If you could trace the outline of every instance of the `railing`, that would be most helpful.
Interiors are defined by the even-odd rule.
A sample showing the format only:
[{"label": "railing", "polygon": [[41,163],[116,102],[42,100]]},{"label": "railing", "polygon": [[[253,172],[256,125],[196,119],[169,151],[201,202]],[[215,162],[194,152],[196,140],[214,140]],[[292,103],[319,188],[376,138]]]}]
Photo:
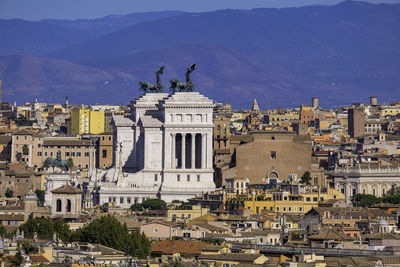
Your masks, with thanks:
[{"label": "railing", "polygon": [[338,167],[334,169],[333,173],[336,174],[342,174],[340,173],[347,174],[354,173],[358,174],[362,174],[367,173],[365,174],[372,173],[400,173],[400,167],[396,168],[380,168],[382,167],[376,168],[366,168],[350,167],[348,168]]},{"label": "railing", "polygon": [[299,247],[277,246],[267,245],[247,244],[235,243],[233,247],[246,248],[244,247],[253,248],[259,248],[261,253],[266,254],[270,253],[275,254],[288,254],[292,255],[297,254],[308,254],[315,253],[316,255],[333,256],[392,256],[396,254],[391,251],[367,250],[348,249],[328,248],[321,248]]},{"label": "railing", "polygon": [[327,248],[311,248],[307,247],[303,248],[291,247],[264,246],[263,246],[259,246],[261,252],[277,252],[281,253],[283,252],[291,254],[309,254],[314,253],[318,255],[333,256],[392,256],[395,254],[390,251],[368,250],[347,249]]}]

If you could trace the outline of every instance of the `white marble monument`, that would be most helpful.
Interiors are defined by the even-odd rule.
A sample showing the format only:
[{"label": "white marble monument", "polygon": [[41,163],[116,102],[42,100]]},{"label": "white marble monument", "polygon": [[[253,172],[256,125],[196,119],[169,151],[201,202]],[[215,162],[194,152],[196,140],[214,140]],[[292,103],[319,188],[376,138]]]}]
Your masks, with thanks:
[{"label": "white marble monument", "polygon": [[212,101],[197,92],[177,92],[171,95],[164,93],[148,93],[131,102],[131,117],[113,116],[114,130],[114,167],[106,171],[100,172],[95,177],[99,186],[98,197],[100,204],[114,202],[119,206],[128,208],[131,204],[143,202],[145,199],[158,197],[168,202],[176,199],[185,200],[197,194],[213,190],[215,186],[213,179],[212,146],[213,121],[212,116],[214,106]]}]

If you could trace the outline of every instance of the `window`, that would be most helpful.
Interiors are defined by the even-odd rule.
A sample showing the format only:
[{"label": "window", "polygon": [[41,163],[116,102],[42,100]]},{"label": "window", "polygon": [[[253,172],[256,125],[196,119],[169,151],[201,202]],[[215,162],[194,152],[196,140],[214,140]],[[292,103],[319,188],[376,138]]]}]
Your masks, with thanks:
[{"label": "window", "polygon": [[197,182],[200,182],[200,175],[197,175]]},{"label": "window", "polygon": [[38,144],[38,148],[39,148],[43,145],[40,144]]},{"label": "window", "polygon": [[314,176],[314,185],[318,185],[318,176]]},{"label": "window", "polygon": [[308,202],[311,200],[310,197],[307,197],[306,200]]},{"label": "window", "polygon": [[62,204],[60,199],[57,199],[56,204],[56,212],[61,212],[61,206]]},{"label": "window", "polygon": [[89,152],[85,152],[84,155],[85,157],[89,157]]},{"label": "window", "polygon": [[270,154],[270,158],[272,159],[276,159],[276,151],[271,151]]},{"label": "window", "polygon": [[75,152],[71,152],[71,156],[74,157],[75,157]]},{"label": "window", "polygon": [[38,154],[37,152],[38,156],[42,156],[42,152],[38,152]]},{"label": "window", "polygon": [[66,212],[71,212],[71,208],[72,204],[71,206],[71,200],[69,199],[68,198],[66,208]]},{"label": "window", "polygon": [[187,181],[190,182],[190,175],[187,175]]},{"label": "window", "polygon": [[318,201],[318,199],[319,198],[315,197],[313,199],[314,202]]},{"label": "window", "polygon": [[102,152],[102,157],[105,158],[107,157],[107,150],[103,149]]},{"label": "window", "polygon": [[302,212],[303,208],[301,207],[299,207],[299,211]]},{"label": "window", "polygon": [[157,182],[158,180],[158,174],[155,174],[154,177],[154,181]]},{"label": "window", "polygon": [[77,156],[80,157],[81,157],[81,152],[77,152]]},{"label": "window", "polygon": [[131,202],[131,198],[129,197],[127,197],[127,203],[130,204]]},{"label": "window", "polygon": [[283,211],[286,211],[286,207],[283,207]]},{"label": "window", "polygon": [[177,182],[180,182],[180,175],[177,175]]},{"label": "window", "polygon": [[112,198],[110,197],[109,196],[109,201],[107,202],[112,202]]},{"label": "window", "polygon": [[65,156],[68,157],[70,156],[70,153],[69,152],[65,152]]},{"label": "window", "polygon": [[124,198],[122,197],[120,197],[120,203],[123,204],[124,202]]},{"label": "window", "polygon": [[158,233],[158,229],[156,227],[154,230],[154,233]]}]

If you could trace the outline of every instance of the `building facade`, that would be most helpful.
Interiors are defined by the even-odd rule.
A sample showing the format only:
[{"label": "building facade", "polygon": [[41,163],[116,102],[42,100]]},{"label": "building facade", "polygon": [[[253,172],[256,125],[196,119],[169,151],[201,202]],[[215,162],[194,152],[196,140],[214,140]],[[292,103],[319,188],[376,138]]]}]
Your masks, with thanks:
[{"label": "building facade", "polygon": [[131,112],[130,117],[114,116],[113,120],[114,126],[114,168],[98,173],[96,178],[100,183],[99,198],[100,204],[115,202],[122,207],[130,207],[131,204],[158,197],[168,202],[176,199],[181,200],[186,200],[194,195],[213,190],[215,186],[213,179],[212,144],[213,126],[212,114],[214,105],[212,101],[197,92],[177,92],[171,95],[164,93],[148,93],[131,102]]},{"label": "building facade", "polygon": [[351,203],[351,197],[357,194],[369,194],[377,197],[381,197],[387,193],[393,186],[400,186],[400,168],[372,168],[366,167],[344,168],[337,167],[331,174],[333,183],[336,189],[342,192],[345,196],[346,202]]},{"label": "building facade", "polygon": [[95,168],[95,147],[91,140],[85,139],[80,139],[76,137],[44,137],[38,134],[26,131],[20,131],[12,135],[11,158],[11,163],[18,163],[25,162],[29,167],[42,168],[47,158],[56,158],[59,154],[62,160],[67,160],[72,159],[73,165],[82,169]]},{"label": "building facade", "polygon": [[307,136],[299,136],[292,132],[264,131],[252,132],[253,141],[242,144],[235,148],[235,161],[230,164],[234,167],[221,171],[223,179],[238,177],[244,178],[248,178],[251,184],[260,184],[272,182],[292,180],[295,181],[301,177],[305,171],[310,170],[311,166],[311,139]]}]

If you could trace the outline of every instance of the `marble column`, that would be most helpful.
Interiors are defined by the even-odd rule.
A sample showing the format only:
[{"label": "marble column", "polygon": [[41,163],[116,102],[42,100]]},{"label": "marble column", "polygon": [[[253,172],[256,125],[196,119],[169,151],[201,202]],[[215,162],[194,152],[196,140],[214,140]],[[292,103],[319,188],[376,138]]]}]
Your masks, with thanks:
[{"label": "marble column", "polygon": [[212,138],[212,133],[207,133],[206,138],[207,139],[206,146],[206,168],[211,169],[213,168],[212,163],[213,165],[212,158],[212,142],[213,136]]},{"label": "marble column", "polygon": [[202,169],[206,168],[206,135],[207,134],[203,133],[201,135],[201,167]]},{"label": "marble column", "polygon": [[191,169],[195,169],[195,144],[196,144],[195,140],[196,135],[197,134],[193,133],[191,135]]},{"label": "marble column", "polygon": [[181,152],[182,150],[181,154],[181,158],[182,158],[181,162],[182,166],[182,169],[185,169],[186,168],[185,164],[186,156],[186,133],[182,133]]},{"label": "marble column", "polygon": [[175,133],[171,133],[171,168],[174,169],[176,168],[176,135]]}]

